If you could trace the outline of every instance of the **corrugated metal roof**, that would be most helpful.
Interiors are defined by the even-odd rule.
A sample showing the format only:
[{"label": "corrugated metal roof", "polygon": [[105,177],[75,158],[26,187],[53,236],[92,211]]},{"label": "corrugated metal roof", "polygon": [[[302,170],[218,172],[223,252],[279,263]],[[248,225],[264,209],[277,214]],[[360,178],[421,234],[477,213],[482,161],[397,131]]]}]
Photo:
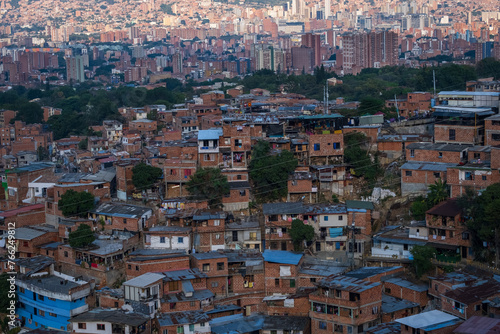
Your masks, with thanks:
[{"label": "corrugated metal roof", "polygon": [[400,169],[403,170],[415,170],[436,171],[440,171],[444,172],[448,169],[446,168],[456,167],[457,165],[458,164],[446,163],[445,163],[423,162],[406,162],[406,163],[402,165]]},{"label": "corrugated metal roof", "polygon": [[265,250],[263,254],[264,260],[267,262],[275,263],[286,264],[298,265],[303,255],[303,254],[292,253],[292,252],[287,251],[269,250]]},{"label": "corrugated metal roof", "polygon": [[221,135],[222,137],[223,132],[221,127],[217,129],[203,130],[199,130],[198,133],[198,140],[218,140]]},{"label": "corrugated metal roof", "polygon": [[146,287],[164,278],[163,274],[149,272],[134,278],[123,283],[123,285],[142,288]]},{"label": "corrugated metal roof", "polygon": [[343,275],[331,275],[321,280],[318,285],[322,287],[332,288],[341,290],[345,291],[356,292],[361,292],[378,286],[382,283],[375,282],[371,282]]},{"label": "corrugated metal roof", "polygon": [[441,326],[441,328],[449,326],[455,324],[461,320],[457,317],[449,314],[438,310],[431,310],[433,311],[425,312],[421,313],[404,318],[394,320],[401,324],[406,325],[412,328],[418,329],[422,329],[426,331],[430,328],[437,329],[436,326]]}]

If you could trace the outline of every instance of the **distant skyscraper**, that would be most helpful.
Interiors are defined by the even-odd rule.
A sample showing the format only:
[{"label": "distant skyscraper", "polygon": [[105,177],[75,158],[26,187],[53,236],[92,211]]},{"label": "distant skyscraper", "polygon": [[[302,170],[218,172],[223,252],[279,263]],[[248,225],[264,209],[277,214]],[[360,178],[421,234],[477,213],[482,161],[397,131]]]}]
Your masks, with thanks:
[{"label": "distant skyscraper", "polygon": [[306,33],[308,34],[302,35],[301,43],[302,45],[313,49],[314,51],[314,66],[321,66],[321,36],[310,33]]},{"label": "distant skyscraper", "polygon": [[325,0],[325,19],[329,19],[327,18],[331,16],[331,4],[330,0]]},{"label": "distant skyscraper", "polygon": [[83,57],[78,55],[79,56],[73,56],[66,58],[67,81],[70,82],[70,81],[83,82],[85,81],[84,65],[84,61]]}]

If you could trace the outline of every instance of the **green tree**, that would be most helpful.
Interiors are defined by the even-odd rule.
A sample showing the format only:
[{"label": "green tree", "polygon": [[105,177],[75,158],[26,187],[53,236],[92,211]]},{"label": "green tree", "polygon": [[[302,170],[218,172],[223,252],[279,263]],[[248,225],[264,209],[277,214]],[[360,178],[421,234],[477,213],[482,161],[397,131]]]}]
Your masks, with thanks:
[{"label": "green tree", "polygon": [[350,133],[345,135],[344,136],[344,161],[348,164],[352,165],[356,176],[364,177],[368,184],[369,192],[373,188],[378,177],[383,173],[376,156],[373,163],[368,151],[364,148],[365,144],[369,142],[369,140],[363,133]]},{"label": "green tree", "polygon": [[157,167],[150,166],[144,163],[138,163],[132,170],[133,173],[132,178],[133,183],[136,189],[141,190],[149,189],[153,187],[162,175],[163,173],[162,169]]},{"label": "green tree", "polygon": [[296,219],[292,221],[292,225],[289,233],[293,243],[295,251],[299,251],[304,241],[312,241],[315,235],[313,226],[304,224],[303,220]]},{"label": "green tree", "polygon": [[50,157],[48,149],[42,146],[39,146],[37,149],[37,160],[40,161],[48,160]]},{"label": "green tree", "polygon": [[433,184],[429,185],[429,192],[427,196],[427,200],[428,202],[431,206],[436,205],[449,198],[449,188],[446,181],[443,182],[440,178]]},{"label": "green tree", "polygon": [[371,97],[366,97],[361,100],[360,104],[359,109],[360,114],[366,114],[364,113],[374,114],[379,111],[380,111],[385,108],[384,101],[380,99]]},{"label": "green tree", "polygon": [[423,246],[415,245],[410,251],[413,257],[413,259],[411,263],[415,271],[417,277],[420,278],[423,274],[428,272],[433,266],[431,259],[433,259],[436,253],[435,248],[428,246]]},{"label": "green tree", "polygon": [[425,219],[425,215],[426,211],[430,209],[427,199],[428,198],[426,198],[422,196],[418,196],[414,201],[411,206],[411,212],[414,219],[420,221]]},{"label": "green tree", "polygon": [[196,172],[186,184],[187,189],[192,196],[196,199],[208,200],[208,204],[210,208],[220,208],[222,205],[222,199],[224,195],[229,194],[230,190],[228,181],[226,176],[222,174],[219,168],[199,168]]},{"label": "green tree", "polygon": [[287,183],[289,175],[294,171],[298,164],[297,160],[289,150],[283,150],[277,153],[272,152],[269,143],[265,141],[258,141],[252,152],[252,159],[249,166],[249,174],[253,184],[254,189],[253,193],[259,203],[276,201],[281,199],[287,195]]},{"label": "green tree", "polygon": [[77,216],[84,217],[88,214],[86,213],[93,208],[95,203],[95,199],[92,194],[84,191],[80,192],[75,191],[71,189],[63,194],[58,202],[58,207],[66,217],[71,216]]},{"label": "green tree", "polygon": [[82,248],[87,247],[93,243],[95,239],[95,237],[91,227],[85,224],[80,224],[82,225],[79,225],[77,230],[69,234],[69,243],[71,247],[76,248]]},{"label": "green tree", "polygon": [[88,138],[84,138],[86,139],[81,140],[78,145],[78,148],[81,150],[87,150],[88,146]]}]

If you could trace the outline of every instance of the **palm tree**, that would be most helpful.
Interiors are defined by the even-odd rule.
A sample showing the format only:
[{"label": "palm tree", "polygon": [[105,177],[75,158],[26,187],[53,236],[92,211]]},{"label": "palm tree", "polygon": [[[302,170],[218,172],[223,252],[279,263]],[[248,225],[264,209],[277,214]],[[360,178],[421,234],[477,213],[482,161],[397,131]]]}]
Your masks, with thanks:
[{"label": "palm tree", "polygon": [[449,188],[445,180],[444,182],[440,179],[434,182],[436,183],[429,186],[429,192],[427,197],[428,201],[431,205],[435,205],[449,198]]}]

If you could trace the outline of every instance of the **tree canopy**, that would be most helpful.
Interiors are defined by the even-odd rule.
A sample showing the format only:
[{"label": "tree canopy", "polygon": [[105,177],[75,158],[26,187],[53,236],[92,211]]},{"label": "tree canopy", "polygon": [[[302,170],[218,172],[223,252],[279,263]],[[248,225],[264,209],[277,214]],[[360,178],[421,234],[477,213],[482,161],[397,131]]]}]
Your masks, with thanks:
[{"label": "tree canopy", "polygon": [[431,268],[432,270],[433,265],[431,260],[433,259],[436,252],[435,248],[429,246],[425,246],[415,245],[410,251],[413,257],[413,259],[411,263],[415,271],[417,277],[420,278],[423,274],[427,273]]},{"label": "tree canopy", "polygon": [[58,202],[58,207],[66,217],[71,216],[78,216],[83,217],[87,216],[87,212],[93,208],[95,204],[95,200],[94,196],[90,193],[84,191],[80,192],[70,189],[63,194]]},{"label": "tree canopy", "polygon": [[82,248],[87,247],[92,244],[92,243],[95,239],[95,237],[91,227],[85,224],[80,224],[82,225],[79,225],[77,230],[69,234],[69,243],[71,247],[76,248]]},{"label": "tree canopy", "polygon": [[364,149],[369,140],[364,134],[355,132],[344,135],[344,162],[352,165],[356,176],[362,176],[368,183],[368,188],[372,189],[378,177],[383,173],[376,156],[373,163],[368,150]]},{"label": "tree canopy", "polygon": [[222,205],[222,199],[224,195],[229,194],[230,190],[228,181],[226,176],[222,174],[219,168],[201,168],[196,171],[186,185],[187,189],[192,196],[196,199],[206,199],[210,208],[220,208]]},{"label": "tree canopy", "polygon": [[[500,266],[499,256],[500,258],[500,227],[498,223],[498,217],[500,217],[500,182],[487,187],[479,196],[473,189],[467,189],[464,195],[458,198],[458,204],[462,209],[463,214],[468,229],[471,233],[472,239],[472,246],[474,251],[475,259],[479,261],[485,261],[489,262],[495,260]],[[490,245],[493,247],[488,247]]]},{"label": "tree canopy", "polygon": [[425,220],[425,212],[430,209],[434,206],[449,198],[449,187],[445,180],[444,183],[441,179],[437,179],[434,184],[428,186],[429,191],[426,197],[422,196],[417,197],[412,204],[411,208],[411,212],[414,219],[419,220]]},{"label": "tree canopy", "polygon": [[294,245],[294,249],[297,251],[301,249],[301,245],[306,241],[312,241],[315,234],[313,226],[304,224],[303,220],[296,219],[292,221],[292,225],[289,233],[291,238]]},{"label": "tree canopy", "polygon": [[149,189],[153,187],[161,176],[162,176],[163,172],[161,168],[150,166],[144,163],[138,163],[132,170],[133,174],[132,177],[132,181],[136,189],[141,190]]},{"label": "tree canopy", "polygon": [[283,150],[278,153],[271,152],[269,142],[259,140],[252,151],[252,159],[249,166],[249,175],[253,184],[253,193],[259,203],[275,201],[281,199],[287,195],[287,183],[289,175],[294,171],[298,164],[297,160],[289,150]]}]

